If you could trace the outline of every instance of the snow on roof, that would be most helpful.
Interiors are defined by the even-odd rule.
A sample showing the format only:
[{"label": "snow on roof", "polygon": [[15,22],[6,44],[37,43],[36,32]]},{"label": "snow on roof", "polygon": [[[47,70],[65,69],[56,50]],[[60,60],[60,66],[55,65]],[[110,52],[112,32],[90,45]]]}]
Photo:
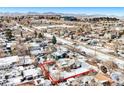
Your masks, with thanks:
[{"label": "snow on roof", "polygon": [[12,84],[17,84],[21,82],[22,76],[18,77],[9,79],[8,80],[11,84],[14,83]]},{"label": "snow on roof", "polygon": [[0,65],[6,65],[14,63],[19,61],[19,60],[18,56],[12,56],[10,57],[0,58]]},{"label": "snow on roof", "polygon": [[31,64],[32,62],[32,58],[31,60],[30,56],[25,56],[23,57],[19,57],[20,63],[27,64]]},{"label": "snow on roof", "polygon": [[22,66],[18,66],[20,67],[16,67],[15,69],[21,71],[25,70],[24,69],[24,67]]},{"label": "snow on roof", "polygon": [[52,54],[52,55],[61,56],[62,54],[62,52],[58,51],[53,53]]},{"label": "snow on roof", "polygon": [[65,66],[73,64],[75,61],[74,59],[70,59],[67,58],[63,59],[59,59],[58,62],[59,62],[61,66]]},{"label": "snow on roof", "polygon": [[32,75],[33,76],[37,76],[40,72],[40,70],[38,69],[31,69],[23,71],[25,77],[28,76]]}]

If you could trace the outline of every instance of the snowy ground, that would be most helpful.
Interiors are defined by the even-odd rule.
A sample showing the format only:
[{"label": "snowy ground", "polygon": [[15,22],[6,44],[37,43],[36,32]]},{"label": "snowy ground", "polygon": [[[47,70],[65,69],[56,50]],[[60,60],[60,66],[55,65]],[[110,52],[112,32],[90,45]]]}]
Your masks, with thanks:
[{"label": "snowy ground", "polygon": [[76,74],[80,74],[80,73],[88,71],[92,69],[97,70],[95,71],[99,70],[95,67],[91,65],[90,65],[83,60],[81,59],[77,60],[81,62],[81,67],[76,69],[72,69],[72,70],[68,72],[66,71],[61,72],[60,74],[60,71],[57,69],[52,69],[56,67],[53,66],[49,67],[49,70],[52,76],[53,77],[57,79],[57,72],[58,74],[59,72],[61,77],[65,78],[76,75]]},{"label": "snowy ground", "polygon": [[[98,51],[96,51],[96,58],[98,58],[98,59],[103,61],[106,62],[110,61],[111,60],[116,63],[119,67],[119,68],[124,69],[124,60],[110,55],[108,54],[103,53]],[[75,47],[76,48],[86,52],[86,54],[93,55],[95,54],[95,50],[90,47],[87,47],[83,45],[80,45]],[[70,41],[57,37],[55,38],[57,38],[57,42],[59,42],[70,46],[74,47],[73,43],[74,42]],[[44,33],[44,37],[45,36],[48,38],[52,38],[52,35],[48,34],[49,33]],[[28,29],[32,31],[32,30],[28,28]],[[39,29],[40,31],[40,28],[36,28]]]},{"label": "snowy ground", "polygon": [[64,27],[71,28],[75,26],[71,26],[63,24],[64,25],[54,25],[42,26],[34,27],[38,29],[42,29],[53,28],[66,28]]}]

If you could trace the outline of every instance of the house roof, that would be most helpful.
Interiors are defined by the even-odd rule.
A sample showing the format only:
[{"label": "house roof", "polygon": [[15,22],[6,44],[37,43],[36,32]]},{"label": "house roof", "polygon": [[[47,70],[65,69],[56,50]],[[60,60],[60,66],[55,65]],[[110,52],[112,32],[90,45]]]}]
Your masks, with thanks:
[{"label": "house roof", "polygon": [[33,61],[30,56],[21,56],[20,58],[19,56],[20,63],[25,64],[31,64]]},{"label": "house roof", "polygon": [[0,58],[0,65],[6,65],[11,64],[15,62],[18,62],[19,60],[18,56],[12,56],[10,57]]},{"label": "house roof", "polygon": [[35,76],[40,73],[40,70],[36,69],[31,69],[23,71],[24,72],[24,76],[31,76],[29,75]]},{"label": "house roof", "polygon": [[113,82],[111,78],[107,77],[104,73],[101,72],[99,73],[95,76],[95,79],[102,82],[103,81],[109,81],[111,84]]}]

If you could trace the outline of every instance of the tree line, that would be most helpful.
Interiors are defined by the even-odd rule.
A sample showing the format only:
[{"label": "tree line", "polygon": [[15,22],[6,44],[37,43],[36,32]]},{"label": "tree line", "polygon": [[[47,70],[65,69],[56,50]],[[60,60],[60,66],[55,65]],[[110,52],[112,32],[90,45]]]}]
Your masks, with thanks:
[{"label": "tree line", "polygon": [[96,17],[94,18],[89,18],[88,21],[91,22],[92,22],[105,21],[118,21],[120,20],[114,17]]}]

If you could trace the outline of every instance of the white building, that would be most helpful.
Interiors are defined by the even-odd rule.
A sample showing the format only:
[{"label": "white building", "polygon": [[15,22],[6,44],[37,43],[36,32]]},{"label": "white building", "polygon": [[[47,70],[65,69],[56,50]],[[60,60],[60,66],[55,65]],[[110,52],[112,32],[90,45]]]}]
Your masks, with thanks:
[{"label": "white building", "polygon": [[0,58],[0,69],[8,68],[12,66],[18,62],[19,62],[19,60],[18,56],[12,56],[10,57]]},{"label": "white building", "polygon": [[23,71],[24,77],[28,79],[29,78],[33,78],[39,75],[41,75],[41,70],[39,69],[27,69],[29,70],[25,70]]}]

